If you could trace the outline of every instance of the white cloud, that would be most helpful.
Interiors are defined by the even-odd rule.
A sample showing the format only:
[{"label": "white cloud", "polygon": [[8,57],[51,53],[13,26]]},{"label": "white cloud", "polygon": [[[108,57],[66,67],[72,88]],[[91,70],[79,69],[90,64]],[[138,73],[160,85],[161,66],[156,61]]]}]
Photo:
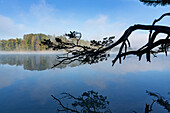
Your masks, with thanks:
[{"label": "white cloud", "polygon": [[[129,37],[129,38],[132,48],[139,48],[146,44],[147,44],[149,37],[149,30],[135,30],[137,31],[133,31]],[[155,41],[159,40],[160,39],[164,38],[167,36],[164,34],[160,34],[156,37]],[[125,32],[125,31],[126,30],[122,31]],[[123,33],[122,34],[123,36]]]},{"label": "white cloud", "polygon": [[93,39],[101,40],[103,38],[107,36],[118,36],[116,35],[120,36],[122,29],[125,25],[125,23],[121,22],[123,23],[117,22],[111,22],[108,16],[104,15],[98,15],[97,18],[92,19],[88,19],[84,24],[82,27],[82,31],[86,33],[84,36],[85,38],[90,40]]},{"label": "white cloud", "polygon": [[[100,40],[105,37],[110,36],[116,36],[115,41],[119,39],[123,34],[127,28],[131,26],[127,24],[124,19],[117,21],[114,22],[109,20],[111,19],[108,16],[104,15],[98,15],[97,18],[92,19],[88,19],[84,24],[81,29],[84,32],[83,37],[84,35],[84,39],[92,40],[93,39]],[[129,37],[132,47],[136,47],[134,48],[140,47],[145,44],[147,43],[148,39],[148,31],[146,32],[142,32],[137,30],[137,31],[132,32],[132,33]]]},{"label": "white cloud", "polygon": [[96,19],[90,19],[85,23],[90,24],[94,24],[98,25],[99,23],[99,25],[106,24],[106,23],[108,19],[108,17],[104,15],[98,15],[100,16]]},{"label": "white cloud", "polygon": [[30,26],[32,31],[30,32],[37,32],[50,33],[54,33],[54,30],[52,29],[55,29],[57,25],[56,24],[57,20],[56,17],[58,10],[51,5],[47,4],[45,0],[39,0],[41,1],[37,4],[32,4],[29,10],[29,13],[27,15],[23,15],[27,18],[31,18],[31,21],[27,19],[26,20],[33,26]]},{"label": "white cloud", "polygon": [[30,8],[30,14],[33,15],[33,16],[38,18],[39,19],[48,17],[54,14],[55,12],[56,14],[58,10],[57,10],[51,6],[52,5],[47,4],[45,0],[41,0],[39,4],[32,4]]},{"label": "white cloud", "polygon": [[49,34],[54,35],[52,34],[61,35],[65,33],[65,32],[69,32],[70,30],[74,30],[82,32],[83,36],[83,39],[88,40],[96,39],[99,40],[107,36],[116,36],[117,39],[121,36],[126,24],[125,21],[121,21],[121,20],[113,22],[109,17],[109,16],[102,14],[98,15],[97,13],[96,17],[89,17],[89,19],[82,21],[78,20],[75,18],[69,16],[67,17],[62,16],[64,15],[59,15],[61,12],[54,6],[50,4],[47,4],[45,0],[40,0],[40,2],[36,4],[31,4],[30,9],[26,12],[20,15],[19,19],[21,19],[21,23],[25,23],[23,24],[16,24],[15,21],[8,17],[0,16],[1,20],[0,25],[0,34],[1,32],[0,38],[3,39],[1,38],[21,37],[25,34],[30,33],[42,33]]},{"label": "white cloud", "polygon": [[[127,18],[125,19],[121,19],[113,21],[114,18],[110,18],[108,15],[102,14],[96,14],[96,17],[92,16],[87,19],[83,21],[79,20],[76,18],[69,16],[66,17],[62,15],[59,14],[63,13],[54,6],[50,4],[47,4],[45,0],[40,0],[40,2],[36,4],[32,4],[28,10],[28,11],[18,17],[21,21],[19,21],[23,24],[18,24],[11,18],[0,15],[0,39],[8,38],[21,37],[25,34],[32,33],[42,33],[49,34],[54,35],[52,34],[58,35],[62,35],[66,32],[68,32],[71,30],[75,30],[81,32],[83,36],[82,38],[86,40],[91,40],[93,39],[100,40],[105,37],[111,36],[115,36],[117,41],[123,34],[124,32],[130,25],[127,24],[128,20]],[[144,33],[138,32],[135,31],[130,37],[133,47],[137,47],[142,44],[146,43],[148,34]]]},{"label": "white cloud", "polygon": [[[56,15],[58,10],[55,10],[57,9],[51,6],[52,5],[47,4],[45,0],[39,0],[41,1],[37,4],[33,4],[31,5],[29,10],[28,11],[21,14],[17,17],[20,21],[20,22],[18,25],[16,22],[13,18],[2,16],[4,15],[0,15],[0,39],[6,39],[19,37],[23,37],[24,34],[33,33],[38,33],[55,34],[57,30],[57,29],[61,28],[61,29],[63,28],[59,26],[63,24],[62,23],[60,20],[56,19]],[[22,23],[24,24],[19,24]],[[60,29],[59,31],[61,31]]]},{"label": "white cloud", "polygon": [[22,36],[25,29],[25,26],[22,24],[16,24],[11,18],[0,15],[0,39],[13,38],[17,37],[21,37]]},{"label": "white cloud", "polygon": [[142,32],[134,31],[129,37],[129,38],[132,48],[137,48],[141,47],[147,43],[148,39],[148,32]]},{"label": "white cloud", "polygon": [[[26,19],[25,20],[29,23],[31,32],[37,33],[38,32],[52,35],[54,34],[58,36],[59,35],[63,35],[64,33],[74,29],[78,27],[74,25],[78,25],[76,19],[68,16],[69,17],[66,17],[62,15],[61,14],[60,10],[59,10],[54,6],[50,4],[46,3],[46,1],[44,0],[39,0],[41,1],[37,4],[32,4],[29,10],[29,13],[27,14],[23,14],[23,17],[24,15]],[[30,20],[31,17],[31,22]],[[28,19],[29,17],[29,21]]]}]

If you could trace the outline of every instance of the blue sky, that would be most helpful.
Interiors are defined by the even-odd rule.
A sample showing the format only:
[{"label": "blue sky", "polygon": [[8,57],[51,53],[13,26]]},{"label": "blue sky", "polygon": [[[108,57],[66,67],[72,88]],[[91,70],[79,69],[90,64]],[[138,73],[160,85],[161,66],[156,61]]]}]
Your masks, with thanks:
[{"label": "blue sky", "polygon": [[[130,26],[136,24],[151,24],[154,19],[159,17],[162,14],[170,11],[170,6],[165,6],[163,7],[159,6],[155,7],[151,6],[147,6],[142,3],[138,0],[0,0],[0,39],[4,39],[15,38],[17,37],[22,38],[24,34],[33,33],[42,33],[59,36],[71,30],[75,30],[83,33],[83,38],[88,40],[93,39],[100,39],[106,36],[110,36],[115,35],[118,39],[126,29]],[[137,32],[131,37],[141,37],[146,36],[146,32]],[[161,24],[165,24],[170,23],[170,19],[165,18]],[[144,40],[139,38],[134,40]]]}]

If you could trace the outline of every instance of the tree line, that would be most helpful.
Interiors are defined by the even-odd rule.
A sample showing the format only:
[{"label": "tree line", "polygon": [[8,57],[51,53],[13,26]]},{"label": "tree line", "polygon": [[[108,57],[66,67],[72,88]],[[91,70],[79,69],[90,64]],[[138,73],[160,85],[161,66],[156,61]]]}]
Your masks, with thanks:
[{"label": "tree line", "polygon": [[[64,36],[57,36],[57,37],[55,36],[47,35],[40,33],[38,34],[27,34],[23,36],[23,38],[10,39],[6,40],[0,40],[0,51],[45,51],[47,47],[46,45],[41,44],[41,42],[45,39],[49,39],[54,42],[56,38],[60,38],[63,41],[67,42],[72,41],[70,42],[76,43],[76,40],[74,39],[68,39]],[[81,40],[80,39],[79,44],[84,45],[89,45],[89,42],[87,41]]]}]

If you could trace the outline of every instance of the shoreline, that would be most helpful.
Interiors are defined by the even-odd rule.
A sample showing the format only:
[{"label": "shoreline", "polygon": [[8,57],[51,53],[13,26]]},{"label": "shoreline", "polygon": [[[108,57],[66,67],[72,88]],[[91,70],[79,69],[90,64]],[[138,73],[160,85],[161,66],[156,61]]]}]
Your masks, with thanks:
[{"label": "shoreline", "polygon": [[[63,54],[67,52],[63,51],[59,50],[61,51],[0,51],[0,55],[3,54]],[[112,54],[116,54],[119,52],[115,51],[111,51],[108,53]],[[166,53],[163,52],[159,52],[161,53],[157,53],[161,55]],[[169,56],[170,52],[170,51],[168,51],[167,53]]]},{"label": "shoreline", "polygon": [[0,51],[0,54],[59,54],[66,53],[64,51]]}]

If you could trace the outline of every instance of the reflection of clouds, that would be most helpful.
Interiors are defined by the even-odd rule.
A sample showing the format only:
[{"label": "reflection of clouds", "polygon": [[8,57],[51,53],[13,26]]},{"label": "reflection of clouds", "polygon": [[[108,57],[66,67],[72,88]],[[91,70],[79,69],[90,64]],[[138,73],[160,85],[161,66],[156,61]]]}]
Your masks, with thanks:
[{"label": "reflection of clouds", "polygon": [[2,78],[1,76],[0,83],[0,89],[7,86],[11,85],[14,81],[13,79],[7,76],[3,76]]},{"label": "reflection of clouds", "polygon": [[[111,60],[97,64],[91,65],[83,65],[78,67],[72,68],[67,68],[60,70],[61,69],[50,70],[40,71],[42,72],[36,71],[30,71],[22,70],[24,69],[20,66],[16,67],[17,66],[1,65],[0,66],[1,70],[0,71],[0,89],[5,88],[8,86],[15,86],[17,82],[18,83],[20,84],[19,87],[20,91],[15,91],[19,93],[20,93],[28,91],[29,96],[34,100],[38,101],[41,105],[45,105],[46,103],[49,99],[51,94],[61,93],[61,92],[65,91],[67,92],[71,90],[76,91],[91,89],[105,90],[106,89],[112,87],[110,88],[117,89],[123,89],[127,83],[128,85],[129,83],[129,76],[120,76],[125,74],[127,75],[135,73],[151,71],[161,71],[168,70],[170,69],[169,60],[170,62],[170,57],[168,56],[163,56],[161,55],[157,57],[159,58],[152,58],[152,62],[151,63],[147,63],[145,58],[143,58],[143,60],[139,62],[137,58],[138,57],[128,57],[124,62],[123,60],[123,64],[117,64],[116,63],[114,67],[111,66]],[[22,80],[24,81],[20,82],[18,82]]]},{"label": "reflection of clouds", "polygon": [[[156,58],[152,58],[151,61],[151,63],[147,62],[145,56],[142,57],[144,58],[140,61],[138,61],[138,58],[134,56],[132,57],[128,57],[124,60],[123,60],[122,64],[116,63],[118,64],[116,64],[112,67],[111,65],[111,59],[110,61],[106,62],[104,62],[100,64],[97,66],[95,66],[91,67],[95,70],[101,71],[106,70],[104,71],[109,72],[115,74],[125,74],[129,72],[137,72],[154,71],[160,71],[169,70],[170,68],[169,62],[170,60],[170,56],[160,55]],[[110,62],[109,64],[108,62],[109,62]]]},{"label": "reflection of clouds", "polygon": [[65,89],[67,93],[67,89],[75,89],[72,87],[76,87],[77,89],[77,85],[75,86],[74,86],[78,80],[79,79],[72,79],[74,75],[70,75],[72,69],[69,71],[68,67],[67,69],[66,67],[67,71],[59,69],[51,70],[47,70],[43,72],[39,72],[37,73],[35,82],[36,82],[34,86],[31,85],[30,88],[30,95],[33,100],[38,100],[38,103],[39,101],[41,105],[47,104],[45,103],[49,100],[51,100],[51,96],[50,95],[54,94],[59,94],[65,91]]},{"label": "reflection of clouds", "polygon": [[[125,78],[120,77],[119,75],[116,75],[116,74],[111,73],[109,71],[107,71],[106,72],[103,70],[103,71],[101,71],[103,69],[97,68],[98,66],[95,69],[94,66],[88,66],[88,68],[90,68],[90,69],[87,69],[87,67],[85,67],[86,68],[86,70],[83,69],[84,67],[79,67],[82,68],[81,70],[84,71],[82,72],[83,74],[81,75],[81,79],[85,84],[87,84],[88,86],[91,86],[98,89],[98,90],[104,90],[104,89],[107,89],[110,83],[116,87],[116,85],[117,83],[122,83],[122,82],[125,82]],[[90,71],[86,72],[86,70],[90,70]],[[85,71],[85,72],[84,72]],[[85,73],[85,74],[84,74]]]},{"label": "reflection of clouds", "polygon": [[[90,85],[94,85],[102,89],[106,87],[105,81],[114,81],[112,82],[120,81],[124,81],[119,78],[115,79],[115,75],[125,74],[130,72],[133,73],[149,71],[160,71],[169,70],[170,68],[169,62],[170,60],[170,56],[160,55],[156,58],[152,58],[150,63],[146,61],[145,57],[144,55],[142,61],[138,61],[138,58],[133,56],[134,57],[128,57],[124,60],[122,64],[117,63],[113,68],[111,65],[111,60],[97,64],[91,65],[86,65],[75,68],[79,71],[82,70],[86,71],[83,69],[86,68],[88,69],[85,69],[90,71],[86,72],[85,71],[85,75],[81,73],[77,73],[80,74],[86,84]],[[0,76],[1,76],[0,83],[0,88],[2,88],[10,85],[17,80],[25,79],[26,76],[24,75],[29,75],[30,77],[31,72],[27,72],[27,71],[22,69],[22,72],[21,70],[21,66],[17,67],[6,65],[5,66],[1,65]],[[66,76],[65,79],[60,79],[60,82],[67,84],[70,80],[66,79],[68,78]],[[75,69],[73,68],[69,68],[71,69],[66,68],[67,72],[68,70],[71,71]],[[70,73],[65,73],[64,70],[60,71],[64,74],[62,75]],[[59,71],[57,68],[55,71],[57,70],[56,75],[60,72]],[[47,78],[50,76],[47,76],[46,79],[50,80],[52,78]],[[54,75],[53,70],[49,71]],[[46,84],[43,85],[48,85],[48,83]],[[37,73],[35,72],[34,72],[35,74]],[[44,73],[43,71],[42,74]]]},{"label": "reflection of clouds", "polygon": [[122,64],[117,63],[116,65],[112,67],[111,64],[111,60],[97,64],[92,65],[85,67],[87,66],[81,67],[81,66],[78,68],[86,68],[86,70],[92,70],[89,72],[84,72],[87,73],[82,76],[82,80],[88,85],[91,86],[96,87],[101,90],[106,89],[108,85],[109,81],[110,82],[116,87],[117,87],[116,85],[120,83],[128,81],[127,80],[127,78],[119,75],[127,75],[135,73],[151,71],[162,71],[169,70],[170,68],[170,64],[169,66],[170,57],[168,56],[160,55],[156,58],[152,58],[151,63],[147,62],[144,55],[143,58],[140,62],[137,57],[127,57],[126,60],[124,60]]},{"label": "reflection of clouds", "polygon": [[0,71],[0,89],[4,88],[5,87],[9,86],[15,82],[17,80],[23,80],[21,79],[25,78],[23,74],[19,73],[19,70],[22,68],[11,66],[6,66],[8,65],[4,66],[0,65],[1,70]]},{"label": "reflection of clouds", "polygon": [[51,85],[50,83],[49,85],[49,83],[45,85],[46,84],[41,83],[39,84],[38,84],[35,86],[31,87],[30,95],[31,97],[32,98],[36,100],[38,100],[38,103],[39,101],[41,105],[44,105],[48,99],[49,99],[51,94],[50,95],[49,89]]},{"label": "reflection of clouds", "polygon": [[58,83],[58,79],[54,79],[56,78],[54,73],[49,73],[48,75],[45,71],[45,73],[40,74],[42,75],[37,74],[38,77],[36,78],[36,82],[34,86],[30,86],[30,95],[32,99],[37,100],[38,100],[38,103],[39,101],[41,105],[44,105],[47,101],[48,100],[52,97],[50,97],[51,93],[51,89],[53,89],[54,91],[55,87],[54,89],[55,85],[57,88],[56,83],[57,81]]},{"label": "reflection of clouds", "polygon": [[106,87],[110,84],[107,84],[110,82],[115,85],[116,88],[116,84],[119,83],[125,82],[125,79],[120,77],[117,77],[117,75],[113,76],[115,75],[107,75],[105,74],[92,76],[94,75],[90,74],[87,76],[88,75],[83,75],[82,77],[83,83],[84,81],[87,85],[92,86],[98,89],[99,90],[103,90],[108,88]]},{"label": "reflection of clouds", "polygon": [[97,75],[97,78],[95,75],[95,77],[91,75],[87,75],[83,76],[83,79],[86,84],[92,86],[97,86],[97,88],[101,89],[101,90],[106,88],[106,83],[104,82],[106,82],[104,78],[104,76]]}]

